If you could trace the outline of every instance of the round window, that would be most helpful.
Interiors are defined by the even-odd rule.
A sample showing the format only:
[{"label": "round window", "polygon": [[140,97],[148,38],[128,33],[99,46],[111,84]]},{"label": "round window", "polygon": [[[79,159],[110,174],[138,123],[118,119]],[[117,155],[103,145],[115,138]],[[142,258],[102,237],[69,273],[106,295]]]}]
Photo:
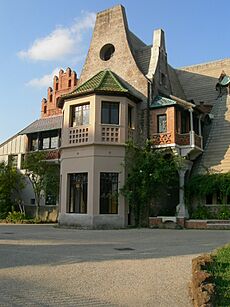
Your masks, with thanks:
[{"label": "round window", "polygon": [[101,60],[106,61],[108,61],[113,55],[115,51],[115,49],[114,45],[110,44],[107,44],[103,46],[100,51],[100,56]]}]

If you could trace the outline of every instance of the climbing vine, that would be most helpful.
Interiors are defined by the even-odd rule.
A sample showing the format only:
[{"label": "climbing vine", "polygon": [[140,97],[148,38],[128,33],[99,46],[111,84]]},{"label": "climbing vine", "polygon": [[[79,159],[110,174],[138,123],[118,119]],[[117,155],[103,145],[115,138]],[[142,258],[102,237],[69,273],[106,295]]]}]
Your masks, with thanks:
[{"label": "climbing vine", "polygon": [[210,173],[202,174],[191,177],[191,178],[186,186],[185,190],[186,200],[187,203],[190,207],[195,197],[198,202],[202,202],[206,195],[215,193],[219,193],[221,203],[224,204],[225,199],[227,195],[230,195],[230,172],[226,173]]},{"label": "climbing vine", "polygon": [[151,200],[157,196],[160,187],[164,184],[171,182],[177,177],[176,174],[178,166],[178,161],[172,152],[151,149],[151,146],[147,143],[144,147],[136,146],[132,143],[126,145],[126,152],[124,165],[127,176],[126,180],[121,192],[124,195],[133,211],[135,222],[135,226],[140,227],[148,225],[148,220]]}]

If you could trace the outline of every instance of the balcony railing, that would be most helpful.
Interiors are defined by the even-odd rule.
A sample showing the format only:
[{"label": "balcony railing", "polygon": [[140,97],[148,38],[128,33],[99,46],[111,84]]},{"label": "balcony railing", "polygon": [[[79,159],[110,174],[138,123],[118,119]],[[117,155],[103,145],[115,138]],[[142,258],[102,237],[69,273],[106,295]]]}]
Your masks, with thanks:
[{"label": "balcony railing", "polygon": [[180,134],[176,133],[175,142],[178,145],[183,146],[190,145],[190,133],[182,134]]},{"label": "balcony railing", "polygon": [[171,133],[160,133],[156,134],[153,134],[152,139],[153,146],[154,145],[162,145],[171,144],[172,142],[172,137]]},{"label": "balcony railing", "polygon": [[172,134],[170,133],[161,133],[153,134],[152,137],[152,144],[155,145],[164,145],[175,144],[181,146],[189,146],[193,147],[195,146],[202,149],[202,138],[203,137],[199,136],[192,131],[189,133],[182,134],[176,133],[175,134],[175,141],[172,139],[174,139]]}]

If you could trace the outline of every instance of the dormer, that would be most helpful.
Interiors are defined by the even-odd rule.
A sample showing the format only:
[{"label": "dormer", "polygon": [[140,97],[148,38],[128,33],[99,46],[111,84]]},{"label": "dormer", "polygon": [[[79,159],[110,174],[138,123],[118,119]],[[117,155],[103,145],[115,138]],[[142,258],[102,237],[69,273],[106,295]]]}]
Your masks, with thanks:
[{"label": "dormer", "polygon": [[98,73],[87,81],[79,86],[76,90],[69,94],[62,96],[58,102],[59,107],[63,107],[64,119],[62,133],[62,146],[67,147],[94,144],[124,145],[127,140],[135,138],[136,118],[136,104],[141,100],[133,94],[119,77],[109,70],[105,70]]}]

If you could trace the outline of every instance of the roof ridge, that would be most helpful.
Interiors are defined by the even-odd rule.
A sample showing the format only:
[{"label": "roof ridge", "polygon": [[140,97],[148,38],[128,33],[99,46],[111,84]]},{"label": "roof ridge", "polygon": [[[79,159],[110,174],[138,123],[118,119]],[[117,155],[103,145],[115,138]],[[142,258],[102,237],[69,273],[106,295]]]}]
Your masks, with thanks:
[{"label": "roof ridge", "polygon": [[104,73],[104,70],[99,71],[96,75],[94,75],[83,83],[72,92],[68,94],[72,94],[76,92],[87,83],[88,83],[93,79],[102,73]]},{"label": "roof ridge", "polygon": [[123,86],[117,79],[117,76],[116,78],[113,72],[109,70],[110,71],[108,71],[115,82],[119,87],[121,90],[128,92],[129,91],[125,88]]},{"label": "roof ridge", "polygon": [[[102,78],[101,79],[97,87],[93,89],[96,89],[100,87],[105,77],[108,70],[102,70],[104,71],[100,71],[103,72]],[[94,77],[97,76],[96,74]]]}]

